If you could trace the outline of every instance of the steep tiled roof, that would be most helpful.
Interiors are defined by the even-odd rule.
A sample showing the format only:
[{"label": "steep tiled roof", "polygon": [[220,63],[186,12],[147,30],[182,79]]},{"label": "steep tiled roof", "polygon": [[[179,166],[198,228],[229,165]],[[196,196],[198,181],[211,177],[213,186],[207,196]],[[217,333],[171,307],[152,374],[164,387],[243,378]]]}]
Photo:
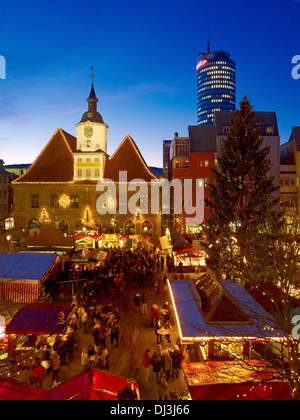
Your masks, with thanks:
[{"label": "steep tiled roof", "polygon": [[[48,143],[31,166],[26,173],[21,176],[14,182],[15,184],[24,183],[64,183],[73,182],[74,178],[74,162],[73,153],[80,152],[76,150],[76,138],[59,127]],[[119,171],[127,171],[127,178],[128,182],[134,179],[140,178],[150,183],[152,179],[157,179],[154,174],[150,171],[133,139],[128,134],[110,159],[107,159],[104,178],[111,179],[117,183],[119,180]],[[89,183],[87,179],[78,183]]]},{"label": "steep tiled roof", "polygon": [[127,171],[127,181],[130,182],[131,180],[139,178],[147,182],[157,179],[148,167],[135,143],[131,137],[128,134],[115,152],[110,159],[106,160],[105,175],[105,179],[110,179],[116,182],[120,181],[119,180],[119,171]]},{"label": "steep tiled roof", "polygon": [[76,138],[60,128],[58,128],[50,140],[37,158],[25,174],[18,178],[14,183],[25,183],[48,182],[72,182],[73,180],[74,165],[73,160],[73,153],[76,149]]}]

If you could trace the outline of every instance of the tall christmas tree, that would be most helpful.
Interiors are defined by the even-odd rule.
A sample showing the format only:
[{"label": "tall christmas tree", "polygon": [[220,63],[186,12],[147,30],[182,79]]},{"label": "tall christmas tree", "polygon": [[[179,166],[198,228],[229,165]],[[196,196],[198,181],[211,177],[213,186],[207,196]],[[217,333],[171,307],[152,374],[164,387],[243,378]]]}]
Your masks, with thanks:
[{"label": "tall christmas tree", "polygon": [[274,186],[274,179],[270,173],[270,147],[263,147],[263,139],[261,135],[261,125],[257,123],[254,110],[246,95],[240,103],[240,109],[235,111],[227,136],[223,141],[219,150],[217,169],[212,169],[213,175],[213,184],[209,186],[210,198],[207,203],[211,211],[211,217],[207,220],[207,224],[204,229],[209,242],[207,265],[218,274],[239,275],[241,267],[248,260],[256,240],[257,236],[267,231],[271,233],[274,226],[278,226],[279,213],[276,211],[278,200],[275,193],[278,188]]}]

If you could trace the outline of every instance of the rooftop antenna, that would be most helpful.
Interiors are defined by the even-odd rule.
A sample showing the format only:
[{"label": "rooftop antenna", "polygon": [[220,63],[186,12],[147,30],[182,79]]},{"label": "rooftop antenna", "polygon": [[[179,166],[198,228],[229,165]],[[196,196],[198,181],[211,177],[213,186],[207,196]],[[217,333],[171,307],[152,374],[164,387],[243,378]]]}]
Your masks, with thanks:
[{"label": "rooftop antenna", "polygon": [[208,55],[210,52],[210,32],[208,32],[208,37],[207,50]]}]

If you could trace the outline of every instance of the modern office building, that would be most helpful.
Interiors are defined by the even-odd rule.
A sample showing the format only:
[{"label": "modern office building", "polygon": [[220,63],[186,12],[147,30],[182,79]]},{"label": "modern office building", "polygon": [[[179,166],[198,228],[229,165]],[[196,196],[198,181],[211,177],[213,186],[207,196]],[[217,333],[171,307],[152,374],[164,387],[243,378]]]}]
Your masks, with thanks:
[{"label": "modern office building", "polygon": [[[210,197],[208,186],[213,183],[213,176],[211,169],[215,168],[217,164],[218,156],[222,142],[225,138],[234,114],[234,111],[218,111],[216,114],[214,124],[209,125],[205,124],[188,127],[188,137],[181,137],[176,133],[170,145],[169,161],[168,165],[169,169],[169,180],[180,179],[183,183],[186,179],[193,186],[192,206],[204,207],[204,220],[211,216],[210,210],[207,206],[207,201]],[[268,112],[256,111],[256,120],[261,126],[262,131],[263,147],[270,147],[269,161],[270,165],[270,173],[274,178],[274,185],[279,187],[280,183],[280,139],[277,121],[277,117],[275,112]],[[190,225],[187,221],[188,215],[184,212],[175,216],[173,220],[173,224],[172,228],[183,233],[197,233],[201,231],[201,227],[196,225]],[[197,201],[195,186],[197,182],[199,186],[204,186],[204,197]],[[297,139],[298,138],[300,145],[300,129],[299,132],[299,137],[289,143],[291,151],[296,149]],[[295,177],[293,174],[290,186],[294,187]],[[279,189],[275,194],[279,199]],[[297,134],[296,129],[293,132]]]},{"label": "modern office building", "polygon": [[207,53],[203,52],[199,54],[197,62],[197,106],[198,124],[205,124],[210,125],[214,123],[215,116],[215,112],[220,111],[230,111],[235,110],[236,104],[236,66],[234,61],[230,58],[230,54],[224,51],[218,51],[210,52],[210,44],[208,43]]}]

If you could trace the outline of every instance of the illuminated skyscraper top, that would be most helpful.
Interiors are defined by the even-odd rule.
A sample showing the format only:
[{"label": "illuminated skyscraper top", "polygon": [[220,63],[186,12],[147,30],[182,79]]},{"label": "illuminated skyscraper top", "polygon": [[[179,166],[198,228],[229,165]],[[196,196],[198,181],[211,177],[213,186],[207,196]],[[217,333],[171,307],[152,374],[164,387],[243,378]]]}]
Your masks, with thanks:
[{"label": "illuminated skyscraper top", "polygon": [[198,117],[198,124],[206,124],[210,125],[214,123],[214,113],[217,111],[231,111],[235,110],[236,104],[236,75],[235,62],[230,58],[230,54],[224,51],[218,51],[210,52],[210,42],[208,41],[207,53],[203,52],[199,54],[197,62],[197,101],[198,109],[197,113]]}]

